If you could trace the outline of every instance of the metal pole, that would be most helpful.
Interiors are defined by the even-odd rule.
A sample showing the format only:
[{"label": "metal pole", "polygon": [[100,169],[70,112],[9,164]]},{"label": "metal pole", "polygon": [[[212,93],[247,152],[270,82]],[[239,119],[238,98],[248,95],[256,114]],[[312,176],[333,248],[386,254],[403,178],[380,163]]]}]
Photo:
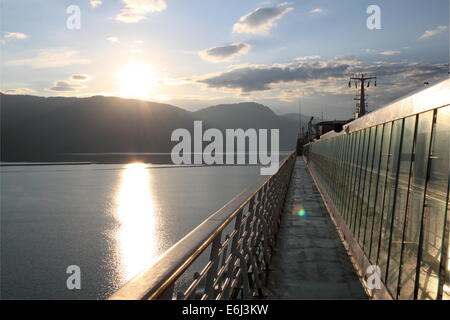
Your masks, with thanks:
[{"label": "metal pole", "polygon": [[365,115],[365,92],[364,94],[365,81],[364,74],[363,74],[360,80],[361,91],[360,94],[361,94],[360,99],[360,112],[359,116],[361,116]]}]

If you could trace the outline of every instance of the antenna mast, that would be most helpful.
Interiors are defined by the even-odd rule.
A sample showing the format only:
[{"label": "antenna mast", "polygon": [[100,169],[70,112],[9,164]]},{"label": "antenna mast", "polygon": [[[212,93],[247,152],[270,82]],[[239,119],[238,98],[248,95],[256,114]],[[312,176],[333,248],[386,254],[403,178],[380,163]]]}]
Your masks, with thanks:
[{"label": "antenna mast", "polygon": [[376,76],[371,77],[367,77],[366,78],[364,74],[358,75],[351,77],[350,76],[349,87],[351,87],[351,80],[354,80],[355,86],[357,88],[359,83],[360,89],[360,96],[354,99],[360,102],[356,105],[355,119],[356,118],[358,118],[366,114],[366,106],[365,91],[366,81],[367,83],[367,87],[371,86],[370,85],[370,80],[375,80],[374,86],[375,85],[376,86],[377,85],[376,80]]}]

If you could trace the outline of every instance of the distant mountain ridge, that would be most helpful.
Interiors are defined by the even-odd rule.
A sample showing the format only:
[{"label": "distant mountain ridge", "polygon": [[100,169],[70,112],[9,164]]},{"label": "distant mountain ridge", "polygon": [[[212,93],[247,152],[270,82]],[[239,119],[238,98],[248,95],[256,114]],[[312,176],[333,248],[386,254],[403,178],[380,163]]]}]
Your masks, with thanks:
[{"label": "distant mountain ridge", "polygon": [[[198,111],[194,112],[195,116],[200,118],[218,128],[224,127],[228,128],[232,125],[237,128],[242,127],[250,128],[251,127],[271,128],[280,121],[284,122],[285,119],[282,119],[274,113],[271,109],[264,105],[252,102],[248,102],[246,103],[226,104],[222,104],[205,108]],[[257,114],[258,118],[254,118]]]},{"label": "distant mountain ridge", "polygon": [[[116,156],[111,154],[154,153],[169,154],[176,142],[171,141],[171,133],[178,128],[185,128],[192,132],[194,120],[203,120],[203,130],[213,127],[223,130],[227,128],[280,129],[280,150],[294,150],[297,134],[298,122],[275,114],[269,107],[255,103],[244,103],[212,106],[195,112],[191,112],[171,105],[152,102],[114,97],[95,96],[87,98],[43,97],[24,95],[9,95],[1,94],[1,162],[69,161],[127,162],[133,160],[142,160],[161,163],[171,162],[169,156],[144,158],[139,155]],[[98,154],[110,154],[102,157]]]}]

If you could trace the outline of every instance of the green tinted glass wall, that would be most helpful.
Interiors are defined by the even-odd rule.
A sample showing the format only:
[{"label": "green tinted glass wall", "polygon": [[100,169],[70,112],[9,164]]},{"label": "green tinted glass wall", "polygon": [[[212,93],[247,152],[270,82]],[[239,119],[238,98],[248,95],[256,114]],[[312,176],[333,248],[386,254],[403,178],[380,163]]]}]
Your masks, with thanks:
[{"label": "green tinted glass wall", "polygon": [[317,178],[322,190],[329,199],[353,236],[353,241],[358,244],[370,263],[380,268],[382,281],[393,298],[404,299],[434,299],[449,298],[450,294],[449,255],[448,249],[449,237],[449,192],[450,106],[440,108],[398,119],[327,139],[315,141],[305,147],[308,166]]}]

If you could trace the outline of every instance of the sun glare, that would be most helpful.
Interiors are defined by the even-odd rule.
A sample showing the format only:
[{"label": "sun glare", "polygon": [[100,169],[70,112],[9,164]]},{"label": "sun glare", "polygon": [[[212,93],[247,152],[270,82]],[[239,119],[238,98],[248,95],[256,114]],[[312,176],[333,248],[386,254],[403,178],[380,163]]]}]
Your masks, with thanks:
[{"label": "sun glare", "polygon": [[150,66],[146,64],[134,63],[129,63],[126,67],[119,71],[117,75],[119,87],[120,95],[126,98],[147,99],[151,96],[152,90],[155,86],[156,80],[155,74]]}]

